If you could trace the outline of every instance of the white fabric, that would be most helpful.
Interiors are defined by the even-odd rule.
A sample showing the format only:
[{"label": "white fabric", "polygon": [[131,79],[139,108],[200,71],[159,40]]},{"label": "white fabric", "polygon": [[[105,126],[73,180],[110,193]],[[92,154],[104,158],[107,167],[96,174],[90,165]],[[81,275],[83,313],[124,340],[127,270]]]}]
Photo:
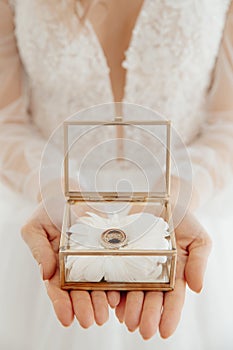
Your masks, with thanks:
[{"label": "white fabric", "polygon": [[[25,221],[32,210],[32,204],[4,188],[1,188],[1,198],[8,198],[1,202],[1,229],[1,277],[0,300],[1,305],[0,320],[0,341],[1,349],[8,350],[43,350],[48,349],[55,350],[76,349],[91,350],[101,343],[101,350],[146,350],[158,349],[163,350],[207,350],[232,349],[233,340],[232,327],[233,322],[232,301],[233,280],[232,275],[233,258],[232,251],[232,204],[233,186],[232,186],[201,210],[199,216],[209,231],[214,242],[214,248],[209,260],[204,289],[200,295],[188,291],[181,321],[174,335],[169,339],[164,341],[157,335],[149,341],[143,341],[138,332],[134,334],[129,333],[124,325],[120,325],[111,311],[109,322],[102,327],[94,326],[88,330],[83,330],[75,320],[71,328],[66,329],[59,325],[49,301],[44,287],[41,281],[37,264],[33,260],[19,234],[19,228]],[[13,216],[15,220],[8,220]]]},{"label": "white fabric", "polygon": [[[145,105],[156,109],[166,115],[171,120],[188,145],[193,161],[195,185],[203,201],[228,183],[232,176],[233,98],[233,35],[233,5],[227,16],[230,0],[167,0],[161,1],[146,0],[133,32],[133,36],[123,64],[127,71],[124,101]],[[47,138],[57,125],[74,112],[88,106],[113,100],[107,63],[91,25],[87,21],[87,28],[76,35],[78,24],[73,9],[73,0],[56,2],[52,0],[13,0],[11,10],[6,0],[0,0],[0,148],[1,176],[11,187],[35,198],[38,194],[38,171],[41,154]],[[189,292],[182,320],[176,334],[166,342],[156,338],[144,343],[139,336],[130,334],[113,319],[102,328],[95,327],[85,332],[75,323],[71,329],[63,329],[58,325],[31,258],[19,236],[19,228],[32,209],[32,204],[5,189],[1,188],[2,208],[1,237],[1,275],[2,285],[0,297],[1,306],[0,321],[0,347],[5,350],[24,349],[90,349],[101,343],[101,349],[195,349],[206,350],[231,349],[233,342],[231,327],[233,323],[231,291],[233,287],[231,266],[232,224],[228,210],[232,204],[230,187],[202,210],[199,216],[212,234],[215,245],[210,261],[204,293],[198,297]]]}]

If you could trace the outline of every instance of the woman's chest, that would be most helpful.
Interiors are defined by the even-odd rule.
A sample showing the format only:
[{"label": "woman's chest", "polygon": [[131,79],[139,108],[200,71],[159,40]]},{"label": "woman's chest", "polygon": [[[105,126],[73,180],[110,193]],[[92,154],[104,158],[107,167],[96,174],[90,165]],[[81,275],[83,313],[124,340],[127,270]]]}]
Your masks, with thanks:
[{"label": "woman's chest", "polygon": [[[113,14],[109,17],[110,22],[100,27],[95,23],[88,21],[84,27],[80,27],[74,9],[74,0],[62,1],[58,3],[54,0],[14,0],[15,9],[16,34],[22,59],[31,79],[52,75],[54,69],[58,80],[65,75],[69,80],[73,73],[73,69],[79,68],[79,78],[84,74],[93,73],[107,67],[106,52],[108,57],[115,54],[119,46],[121,52],[125,49],[126,58],[123,64],[125,70],[140,71],[150,75],[162,75],[165,71],[173,73],[182,69],[184,73],[194,69],[197,73],[209,61],[216,56],[222,34],[227,10],[230,0],[179,0],[175,2],[170,0],[145,0],[141,10],[135,8],[132,22],[128,28],[124,27],[120,36],[116,34],[117,29],[115,21],[112,29],[110,24]],[[130,17],[125,15],[125,21]],[[202,63],[198,67],[195,63]],[[118,38],[122,36],[122,41]]]},{"label": "woman's chest", "polygon": [[91,25],[95,34],[101,50],[103,51],[108,66],[113,96],[116,101],[121,101],[124,96],[124,90],[126,71],[122,64],[122,63],[125,58],[125,53],[130,45],[133,30],[137,25],[137,21],[140,17],[140,13],[144,5],[144,0],[128,0],[126,3],[125,0],[95,0],[90,2],[89,0],[81,0],[82,7],[77,6],[77,15],[85,24],[85,20],[89,21],[89,25]]},{"label": "woman's chest", "polygon": [[[176,125],[182,119],[188,115],[184,129],[192,129],[192,122],[210,82],[221,39],[230,0],[179,0],[175,1],[167,0],[145,0],[143,7],[137,19],[123,63],[126,74],[125,83],[124,100],[145,105],[158,110],[174,121]],[[16,34],[21,55],[34,96],[34,108],[39,110],[39,99],[43,99],[44,103],[51,112],[59,109],[61,116],[68,115],[79,109],[98,103],[113,101],[109,68],[106,56],[92,26],[88,22],[80,30],[74,10],[74,0],[61,1],[58,5],[55,0],[15,0],[15,10]]]}]

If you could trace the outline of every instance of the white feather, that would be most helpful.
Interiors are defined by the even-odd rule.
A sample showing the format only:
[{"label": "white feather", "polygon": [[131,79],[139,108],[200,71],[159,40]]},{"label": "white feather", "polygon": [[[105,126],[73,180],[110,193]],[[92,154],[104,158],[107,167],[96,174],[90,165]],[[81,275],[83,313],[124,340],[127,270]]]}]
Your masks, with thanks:
[{"label": "white feather", "polygon": [[[104,230],[110,228],[120,228],[126,233],[128,241],[127,246],[121,248],[122,250],[127,249],[157,249],[169,249],[169,241],[165,238],[168,234],[168,225],[164,220],[149,213],[141,213],[126,215],[115,213],[106,217],[101,217],[95,213],[87,212],[88,216],[80,217],[75,224],[70,227],[69,232],[72,232],[71,240],[77,243],[77,248],[91,248],[104,249],[100,244],[101,235]],[[67,259],[66,267],[69,271],[68,275],[70,280],[75,281],[84,281],[97,282],[103,279],[110,282],[153,282],[162,274],[162,264],[167,260],[166,256],[101,256],[97,257],[85,256],[72,256]]]}]

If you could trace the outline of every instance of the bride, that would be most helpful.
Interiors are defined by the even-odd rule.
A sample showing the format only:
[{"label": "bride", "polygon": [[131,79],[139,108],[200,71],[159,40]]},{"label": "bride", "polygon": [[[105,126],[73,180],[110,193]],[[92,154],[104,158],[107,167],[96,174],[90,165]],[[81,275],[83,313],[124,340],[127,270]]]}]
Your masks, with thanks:
[{"label": "bride", "polygon": [[[63,349],[69,346],[72,350],[79,345],[83,348],[91,348],[101,341],[101,349],[114,348],[119,349],[159,347],[169,349],[185,349],[189,343],[189,349],[230,349],[232,340],[229,330],[230,315],[223,313],[231,299],[228,290],[233,286],[229,276],[230,256],[228,250],[233,238],[224,236],[224,230],[229,230],[230,224],[226,212],[230,202],[223,189],[229,185],[232,174],[232,157],[231,153],[233,130],[232,112],[233,108],[232,55],[233,6],[230,0],[182,1],[158,0],[99,1],[11,0],[0,0],[0,124],[0,152],[2,181],[11,191],[2,186],[2,227],[1,231],[3,264],[1,274],[4,284],[1,294],[2,311],[0,316],[1,332],[0,345],[5,349]],[[46,202],[57,206],[57,179],[50,179],[42,190],[39,185],[39,168],[42,151],[52,132],[66,117],[84,108],[94,105],[114,101],[135,103],[155,109],[170,119],[183,138],[192,159],[193,173],[193,191],[188,212],[176,228],[179,257],[175,290],[167,293],[157,292],[102,292],[64,291],[59,288],[57,257],[60,232],[48,216],[40,191],[46,194]],[[187,304],[178,330],[165,344],[163,340],[152,338],[158,329],[162,338],[168,338],[173,334],[179,322],[185,297],[186,282],[191,290],[199,293],[203,286],[203,278],[212,241],[201,224],[211,230],[220,229],[219,235],[212,233],[214,244],[223,250],[216,251],[207,278],[207,288],[201,296],[195,297],[188,291]],[[22,235],[39,266],[40,272],[57,317],[62,325],[72,327],[65,329],[57,324],[45,294],[43,283],[38,279],[33,265],[19,237],[20,226],[23,226]],[[116,317],[132,332],[138,329],[143,339],[152,339],[145,345],[137,334],[129,334],[125,328],[114,320],[113,311],[109,313],[108,304],[114,309]],[[173,188],[190,186],[189,178],[173,178]],[[223,287],[225,300],[218,300],[218,292],[222,292],[220,283]],[[82,328],[89,328],[94,322],[98,325],[107,324],[100,328],[96,326],[85,332]],[[211,198],[219,190],[223,191],[215,202]],[[222,326],[217,323],[221,314]],[[76,317],[81,327],[72,320]],[[199,220],[193,216],[194,210]]]}]

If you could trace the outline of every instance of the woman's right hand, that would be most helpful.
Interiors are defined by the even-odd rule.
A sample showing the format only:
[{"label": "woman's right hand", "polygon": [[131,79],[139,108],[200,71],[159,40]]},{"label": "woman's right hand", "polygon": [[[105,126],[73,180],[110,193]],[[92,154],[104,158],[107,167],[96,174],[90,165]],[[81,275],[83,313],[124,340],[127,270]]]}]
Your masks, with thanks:
[{"label": "woman's right hand", "polygon": [[[52,303],[58,319],[65,326],[69,326],[72,322],[75,316],[83,328],[88,328],[95,322],[99,325],[104,324],[108,319],[108,304],[112,307],[116,307],[120,300],[120,293],[113,291],[106,292],[102,291],[95,291],[91,292],[83,291],[65,291],[60,288],[59,267],[59,261],[58,257],[60,237],[60,231],[50,219],[42,203],[41,203],[26,224],[22,227],[22,237],[30,249],[33,256],[39,264],[41,274],[46,286],[48,295]],[[56,209],[56,202],[54,206]]]}]

